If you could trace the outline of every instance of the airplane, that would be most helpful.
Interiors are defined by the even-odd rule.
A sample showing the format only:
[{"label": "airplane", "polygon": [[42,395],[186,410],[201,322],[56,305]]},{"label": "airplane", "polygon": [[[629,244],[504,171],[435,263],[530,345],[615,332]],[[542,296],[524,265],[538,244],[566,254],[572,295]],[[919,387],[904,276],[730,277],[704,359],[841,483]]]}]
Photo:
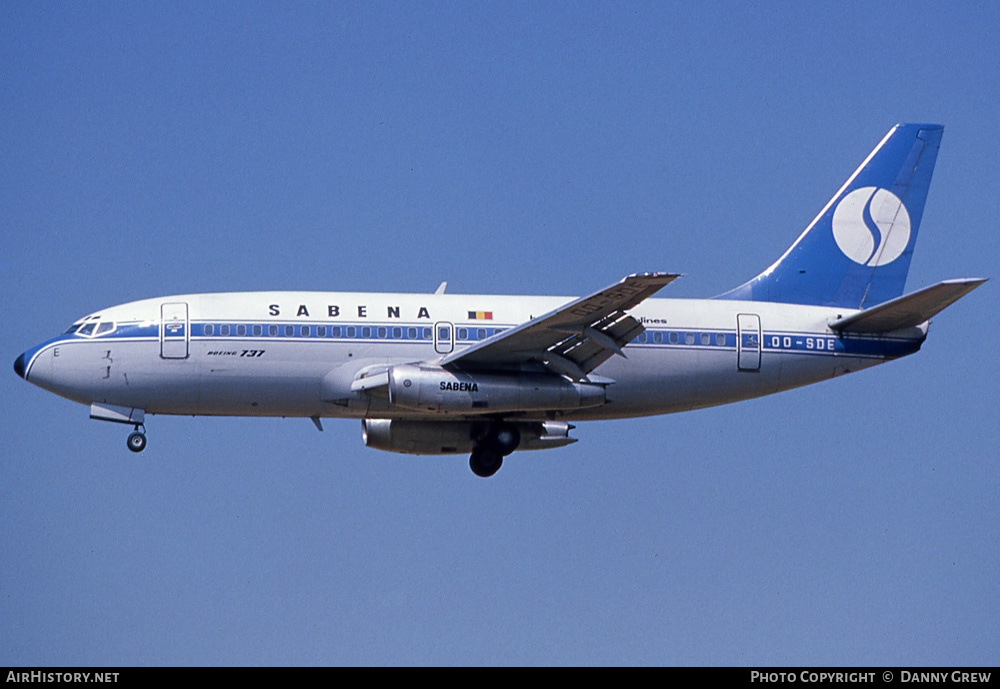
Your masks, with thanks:
[{"label": "airplane", "polygon": [[918,352],[927,335],[930,318],[986,281],[978,278],[948,280],[902,295],[943,131],[937,124],[899,124],[892,128],[777,262],[743,285],[711,299],[651,299],[679,274],[659,272],[634,274],[583,298],[448,294],[444,282],[434,294],[279,292],[192,294],[141,300],[104,309],[79,319],[62,334],[25,351],[15,360],[14,371],[30,383],[90,407],[90,418],[132,425],[126,446],[135,453],[145,449],[145,414],[303,417],[322,430],[321,418],[359,418],[367,447],[417,455],[466,454],[476,476],[493,476],[511,452],[562,447],[577,441],[569,435],[576,422],[674,413],[754,398],[832,378]]}]

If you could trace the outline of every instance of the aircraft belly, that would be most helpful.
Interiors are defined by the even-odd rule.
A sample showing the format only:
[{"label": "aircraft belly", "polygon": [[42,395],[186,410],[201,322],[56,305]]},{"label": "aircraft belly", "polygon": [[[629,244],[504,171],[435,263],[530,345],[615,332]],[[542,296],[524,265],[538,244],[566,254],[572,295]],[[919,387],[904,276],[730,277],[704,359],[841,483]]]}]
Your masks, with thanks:
[{"label": "aircraft belly", "polygon": [[177,407],[197,409],[197,394],[196,375],[190,362],[183,360],[163,361],[159,356],[159,343],[154,341],[90,340],[73,339],[59,341],[39,353],[30,372],[31,382],[85,405],[95,402],[143,408],[153,412],[155,408],[173,409]]},{"label": "aircraft belly", "polygon": [[626,352],[628,360],[611,360],[596,372],[615,380],[615,384],[609,386],[607,394],[610,404],[601,409],[583,410],[571,418],[614,418],[672,413],[768,394],[776,387],[776,373],[763,371],[750,374],[736,370],[735,352],[728,349],[684,351],[680,349],[651,349],[628,348]]},{"label": "aircraft belly", "polygon": [[[379,394],[364,394],[351,391],[351,385],[361,370],[411,360],[425,353],[411,345],[407,348],[395,348],[309,342],[267,342],[262,356],[237,356],[206,356],[200,379],[201,413],[215,415],[361,417],[388,408],[388,399],[382,400]],[[371,356],[382,352],[384,356]]]},{"label": "aircraft belly", "polygon": [[598,374],[616,380],[608,389],[609,404],[601,408],[580,410],[560,417],[572,420],[619,418],[665,414],[725,404],[767,395],[824,380],[881,363],[883,358],[861,357],[839,354],[812,354],[808,355],[765,351],[762,356],[760,370],[739,371],[734,351],[634,351],[630,347],[626,352],[628,360],[613,359],[597,370]]},{"label": "aircraft belly", "polygon": [[164,359],[160,357],[160,346],[158,341],[131,342],[110,343],[100,354],[105,354],[98,363],[103,367],[96,385],[92,389],[91,401],[140,408],[150,413],[199,413],[198,364],[190,359]]},{"label": "aircraft belly", "polygon": [[306,346],[295,342],[274,342],[260,345],[257,349],[227,348],[214,345],[202,352],[199,381],[200,401],[200,413],[211,415],[265,416],[313,416],[321,413],[320,383],[329,363],[330,348]]}]

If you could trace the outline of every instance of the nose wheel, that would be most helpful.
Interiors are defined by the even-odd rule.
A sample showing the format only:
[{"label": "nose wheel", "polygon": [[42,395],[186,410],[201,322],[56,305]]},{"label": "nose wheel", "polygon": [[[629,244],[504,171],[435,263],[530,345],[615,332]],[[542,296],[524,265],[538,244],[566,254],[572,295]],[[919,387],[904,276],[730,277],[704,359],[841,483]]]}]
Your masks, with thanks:
[{"label": "nose wheel", "polygon": [[137,425],[134,432],[129,435],[127,439],[127,445],[129,450],[136,453],[142,452],[145,448],[147,443],[144,427],[140,431],[140,426]]}]

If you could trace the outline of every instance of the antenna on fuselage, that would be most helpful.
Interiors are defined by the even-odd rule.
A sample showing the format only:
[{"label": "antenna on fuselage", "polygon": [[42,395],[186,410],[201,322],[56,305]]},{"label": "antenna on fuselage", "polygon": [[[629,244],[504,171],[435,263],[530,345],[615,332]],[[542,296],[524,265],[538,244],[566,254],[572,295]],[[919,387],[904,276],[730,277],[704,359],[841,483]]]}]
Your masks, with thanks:
[{"label": "antenna on fuselage", "polygon": [[440,295],[445,293],[447,286],[447,281],[442,281],[434,293],[436,295]]}]

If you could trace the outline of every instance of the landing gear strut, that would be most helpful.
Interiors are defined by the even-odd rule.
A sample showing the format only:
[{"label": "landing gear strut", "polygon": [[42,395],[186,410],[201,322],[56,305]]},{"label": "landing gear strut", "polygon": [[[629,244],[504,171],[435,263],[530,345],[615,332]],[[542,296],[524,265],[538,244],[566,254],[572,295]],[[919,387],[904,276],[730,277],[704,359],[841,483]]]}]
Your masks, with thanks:
[{"label": "landing gear strut", "polygon": [[134,432],[129,435],[127,439],[127,447],[133,452],[137,453],[141,452],[145,449],[147,442],[145,435],[145,430],[143,426],[140,432],[140,425],[136,425]]},{"label": "landing gear strut", "polygon": [[490,426],[476,445],[470,457],[470,469],[479,477],[491,477],[499,470],[503,462],[503,457],[513,452],[520,443],[520,433],[515,425],[504,423],[495,423]]}]

